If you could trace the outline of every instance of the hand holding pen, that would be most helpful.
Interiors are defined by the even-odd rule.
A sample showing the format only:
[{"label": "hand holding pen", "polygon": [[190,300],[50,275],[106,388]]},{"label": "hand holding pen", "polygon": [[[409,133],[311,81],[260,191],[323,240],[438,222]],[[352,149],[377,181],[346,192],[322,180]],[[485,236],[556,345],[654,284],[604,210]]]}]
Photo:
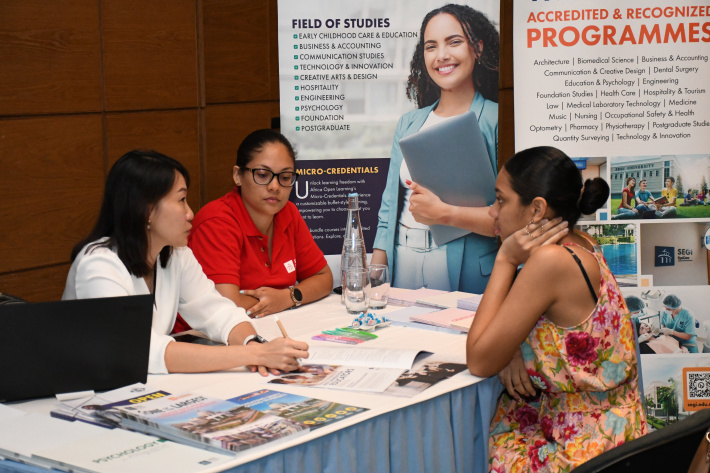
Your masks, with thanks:
[{"label": "hand holding pen", "polygon": [[[276,323],[286,343],[296,349],[300,350],[302,354],[295,356],[298,366],[302,365],[301,358],[308,358],[308,345],[304,342],[300,342],[290,339],[284,326],[278,316],[274,316],[274,320]],[[303,352],[306,352],[304,357]]]}]

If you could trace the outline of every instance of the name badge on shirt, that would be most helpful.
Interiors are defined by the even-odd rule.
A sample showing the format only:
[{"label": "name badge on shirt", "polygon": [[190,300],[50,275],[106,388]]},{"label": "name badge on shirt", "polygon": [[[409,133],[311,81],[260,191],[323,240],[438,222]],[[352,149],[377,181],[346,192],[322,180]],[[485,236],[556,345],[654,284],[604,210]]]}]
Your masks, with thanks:
[{"label": "name badge on shirt", "polygon": [[290,260],[285,263],[284,264],[285,267],[288,273],[291,273],[295,271],[296,270],[295,265],[293,260]]}]

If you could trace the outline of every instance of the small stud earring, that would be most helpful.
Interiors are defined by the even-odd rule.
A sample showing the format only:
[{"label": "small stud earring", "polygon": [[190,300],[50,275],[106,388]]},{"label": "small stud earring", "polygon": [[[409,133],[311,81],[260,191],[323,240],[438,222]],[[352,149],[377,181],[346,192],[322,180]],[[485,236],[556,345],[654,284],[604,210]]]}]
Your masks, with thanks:
[{"label": "small stud earring", "polygon": [[146,228],[148,229],[146,230],[150,230],[151,229],[150,220],[149,223],[148,223]]}]

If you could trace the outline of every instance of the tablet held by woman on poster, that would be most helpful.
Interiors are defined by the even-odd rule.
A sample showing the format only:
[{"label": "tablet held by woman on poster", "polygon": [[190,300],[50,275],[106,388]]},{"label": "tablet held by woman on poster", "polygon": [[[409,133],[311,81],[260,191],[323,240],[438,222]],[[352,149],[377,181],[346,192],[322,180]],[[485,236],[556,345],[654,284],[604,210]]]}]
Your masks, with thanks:
[{"label": "tablet held by woman on poster", "polygon": [[250,133],[239,146],[232,177],[236,186],[230,193],[204,206],[195,217],[188,244],[207,275],[216,285],[218,291],[245,309],[249,317],[262,317],[321,299],[331,292],[333,283],[332,274],[323,254],[316,244],[305,222],[295,205],[288,200],[297,178],[295,152],[289,141],[276,130],[262,129]]},{"label": "tablet held by woman on poster", "polygon": [[606,203],[610,188],[602,178],[584,181],[573,161],[554,147],[538,147],[519,152],[506,163],[496,182],[497,199],[490,212],[502,241],[490,280],[478,309],[467,339],[467,364],[472,374],[483,377],[492,376],[505,367],[519,349],[534,390],[530,396],[517,381],[514,387],[521,395],[503,394],[491,426],[489,453],[491,471],[568,471],[609,449],[646,433],[646,423],[638,383],[638,364],[632,320],[618,286],[597,243],[586,233],[569,231],[582,214],[592,214]]},{"label": "tablet held by woman on poster", "polygon": [[[298,367],[297,359],[309,356],[306,343],[283,338],[268,342],[257,335],[244,311],[219,294],[203,272],[187,245],[193,214],[186,200],[190,179],[187,170],[177,161],[154,151],[135,150],[125,154],[114,164],[108,175],[99,217],[89,236],[77,244],[72,251],[72,262],[63,296],[63,300],[153,294],[154,304],[149,361],[149,373],[218,371],[247,365],[266,376],[267,369],[289,371]],[[178,311],[196,329],[205,333],[210,339],[227,344],[227,346],[209,346],[178,342],[168,335],[175,322]],[[115,323],[120,330],[120,319]]]},{"label": "tablet held by woman on poster", "polygon": [[[378,216],[378,224],[371,263],[389,265],[394,287],[417,288],[424,286],[435,289],[482,293],[494,262],[497,243],[493,237],[493,226],[486,207],[460,207],[446,204],[432,192],[412,181],[398,141],[405,137],[469,111],[476,115],[493,170],[497,170],[497,149],[499,33],[484,14],[468,6],[450,4],[432,11],[423,20],[418,43],[412,59],[407,94],[419,107],[400,118],[394,137],[386,186]],[[428,226],[436,224],[464,228],[471,232],[439,247],[434,241]],[[437,173],[437,162],[447,156],[431,156],[431,173]]]}]

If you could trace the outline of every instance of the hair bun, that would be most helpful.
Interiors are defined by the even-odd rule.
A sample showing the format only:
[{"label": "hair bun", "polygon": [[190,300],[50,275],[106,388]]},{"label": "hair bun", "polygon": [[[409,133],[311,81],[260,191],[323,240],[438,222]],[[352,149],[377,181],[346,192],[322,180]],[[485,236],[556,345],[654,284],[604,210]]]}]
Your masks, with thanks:
[{"label": "hair bun", "polygon": [[587,179],[584,184],[583,191],[580,199],[579,206],[581,213],[587,215],[592,214],[601,207],[604,206],[609,196],[610,190],[608,183],[603,179],[599,177],[592,179]]}]

